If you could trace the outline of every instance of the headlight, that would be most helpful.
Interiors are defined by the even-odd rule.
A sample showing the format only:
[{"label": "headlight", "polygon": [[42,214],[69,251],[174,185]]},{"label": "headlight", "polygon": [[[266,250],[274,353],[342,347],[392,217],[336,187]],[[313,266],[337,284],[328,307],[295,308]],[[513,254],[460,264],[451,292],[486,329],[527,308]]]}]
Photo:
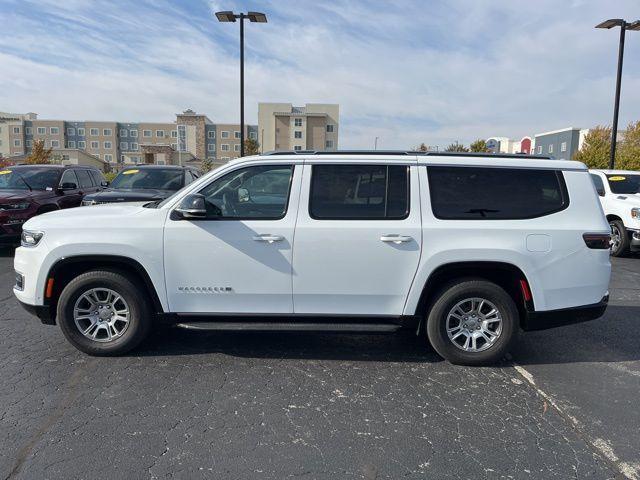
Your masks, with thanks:
[{"label": "headlight", "polygon": [[89,206],[97,204],[95,200],[90,200],[91,199],[87,200],[83,200],[82,202],[82,206]]},{"label": "headlight", "polygon": [[640,219],[640,208],[632,208],[631,211],[631,217],[635,219]]},{"label": "headlight", "polygon": [[33,231],[23,230],[21,237],[21,247],[33,247],[37,246],[40,241],[43,237],[45,233],[38,231]]},{"label": "headlight", "polygon": [[0,210],[23,210],[29,208],[30,204],[31,203],[16,203],[12,204],[8,204],[0,205]]}]

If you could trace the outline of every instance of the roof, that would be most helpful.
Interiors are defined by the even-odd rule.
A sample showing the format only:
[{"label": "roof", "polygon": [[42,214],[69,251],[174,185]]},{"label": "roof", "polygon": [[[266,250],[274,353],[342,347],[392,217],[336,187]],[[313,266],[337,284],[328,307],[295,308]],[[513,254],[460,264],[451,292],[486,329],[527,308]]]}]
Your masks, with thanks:
[{"label": "roof", "polygon": [[171,165],[167,165],[145,164],[138,164],[134,165],[124,166],[123,170],[132,168],[139,169],[170,169],[179,170],[189,168],[194,168],[190,166]]},{"label": "roof", "polygon": [[567,127],[569,128],[565,128],[546,132],[540,133],[536,133],[533,137],[537,137],[549,135],[560,133],[568,131],[579,131],[582,129],[573,127]]},{"label": "roof", "polygon": [[418,151],[388,150],[347,150],[325,151],[302,150],[296,151],[274,151],[262,153],[262,156],[295,155],[328,156],[361,155],[370,155],[383,156],[387,155],[422,156],[466,157],[474,157],[519,158],[552,159],[552,157],[539,155],[513,154],[485,152],[448,152]]},{"label": "roof", "polygon": [[591,171],[600,172],[608,175],[611,174],[617,174],[636,175],[640,175],[640,171],[626,170],[620,170],[600,169],[589,169],[589,171]]},{"label": "roof", "polygon": [[98,168],[93,166],[87,165],[80,165],[72,164],[68,165],[50,164],[19,164],[15,165],[10,165],[6,167],[11,169],[18,168],[32,168],[37,167],[57,169],[82,168],[94,169],[98,170]]}]

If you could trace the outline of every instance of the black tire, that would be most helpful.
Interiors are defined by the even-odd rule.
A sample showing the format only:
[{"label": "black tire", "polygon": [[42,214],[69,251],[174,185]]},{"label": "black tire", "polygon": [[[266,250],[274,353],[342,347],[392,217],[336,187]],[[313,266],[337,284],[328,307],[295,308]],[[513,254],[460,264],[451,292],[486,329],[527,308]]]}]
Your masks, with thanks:
[{"label": "black tire", "polygon": [[[152,318],[149,311],[147,294],[141,290],[122,273],[111,271],[96,270],[82,274],[69,282],[60,295],[57,306],[57,321],[68,341],[79,350],[93,356],[114,356],[123,354],[130,351],[139,345],[150,334]],[[128,306],[130,316],[128,324],[122,335],[109,341],[100,342],[86,337],[81,332],[74,320],[74,309],[76,302],[83,294],[94,288],[107,288],[114,291],[122,297]]]},{"label": "black tire", "polygon": [[[519,315],[518,310],[511,296],[501,287],[491,282],[481,279],[465,278],[449,284],[442,289],[436,297],[428,313],[426,330],[428,339],[437,353],[445,359],[454,364],[474,366],[492,364],[498,362],[507,354],[519,328]],[[478,298],[487,300],[493,304],[499,312],[502,319],[502,326],[499,334],[492,344],[482,339],[477,340],[479,349],[485,345],[489,345],[485,350],[472,352],[463,350],[447,335],[447,319],[451,310],[460,302],[472,298]]]},{"label": "black tire", "polygon": [[611,220],[609,223],[612,233],[612,240],[614,236],[619,235],[619,241],[616,245],[612,242],[612,245],[610,251],[611,256],[616,257],[622,257],[628,255],[630,250],[630,240],[629,235],[622,221],[620,220]]}]

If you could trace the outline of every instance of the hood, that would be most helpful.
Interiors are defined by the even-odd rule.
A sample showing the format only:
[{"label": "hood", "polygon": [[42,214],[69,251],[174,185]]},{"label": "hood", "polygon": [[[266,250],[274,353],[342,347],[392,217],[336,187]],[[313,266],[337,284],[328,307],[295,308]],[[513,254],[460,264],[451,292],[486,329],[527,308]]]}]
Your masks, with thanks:
[{"label": "hood", "polygon": [[50,194],[52,192],[23,190],[17,189],[13,190],[9,189],[0,189],[0,203],[16,202],[17,201],[29,200],[36,197],[40,197],[46,194]]},{"label": "hood", "polygon": [[105,189],[103,191],[85,196],[84,201],[94,201],[100,203],[136,202],[142,202],[158,200],[162,200],[170,196],[175,192],[170,190],[150,189],[129,190],[121,189]]},{"label": "hood", "polygon": [[635,206],[640,207],[640,193],[630,194],[620,194],[612,193],[612,199],[625,204],[626,205]]}]

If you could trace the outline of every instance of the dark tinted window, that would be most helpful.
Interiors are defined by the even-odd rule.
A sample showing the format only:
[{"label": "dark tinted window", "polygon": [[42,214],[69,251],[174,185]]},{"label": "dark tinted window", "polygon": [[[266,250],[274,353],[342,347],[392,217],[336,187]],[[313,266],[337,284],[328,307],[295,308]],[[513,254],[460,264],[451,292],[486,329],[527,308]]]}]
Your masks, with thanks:
[{"label": "dark tinted window", "polygon": [[284,217],[287,209],[293,166],[289,165],[277,165],[273,166],[255,166],[238,169],[215,180],[199,192],[205,196],[207,208],[212,215],[221,213],[222,218],[241,219],[278,219]]},{"label": "dark tinted window", "polygon": [[313,165],[312,170],[312,179],[310,205],[310,215],[317,219],[398,219],[405,218],[409,212],[408,203],[408,167],[401,165]]},{"label": "dark tinted window", "polygon": [[596,174],[590,174],[591,177],[595,187],[599,195],[604,196],[605,194],[604,182],[600,176]]},{"label": "dark tinted window", "polygon": [[435,216],[442,219],[518,219],[533,218],[553,213],[564,209],[568,204],[568,197],[561,171],[549,170],[501,168],[455,167],[428,167],[428,174],[432,209]]},{"label": "dark tinted window", "polygon": [[83,169],[79,169],[75,171],[78,178],[80,188],[90,188],[94,185],[88,171]]},{"label": "dark tinted window", "polygon": [[61,178],[60,183],[61,186],[65,184],[74,184],[78,187],[78,179],[74,170],[70,169],[64,171]]},{"label": "dark tinted window", "polygon": [[96,186],[100,186],[104,179],[101,173],[96,170],[89,170],[89,172],[92,178],[94,183]]},{"label": "dark tinted window", "polygon": [[618,174],[614,174],[612,175],[607,175],[608,182],[612,192],[616,194],[634,194],[640,192],[640,175]]},{"label": "dark tinted window", "polygon": [[149,168],[134,168],[136,167],[123,170],[116,176],[110,186],[116,189],[159,189],[176,191],[182,188],[183,184],[183,170],[179,169]]},{"label": "dark tinted window", "polygon": [[43,190],[50,188],[52,189],[57,186],[59,175],[60,177],[60,169],[54,168],[30,167],[8,167],[4,168],[0,168],[0,189]]}]

